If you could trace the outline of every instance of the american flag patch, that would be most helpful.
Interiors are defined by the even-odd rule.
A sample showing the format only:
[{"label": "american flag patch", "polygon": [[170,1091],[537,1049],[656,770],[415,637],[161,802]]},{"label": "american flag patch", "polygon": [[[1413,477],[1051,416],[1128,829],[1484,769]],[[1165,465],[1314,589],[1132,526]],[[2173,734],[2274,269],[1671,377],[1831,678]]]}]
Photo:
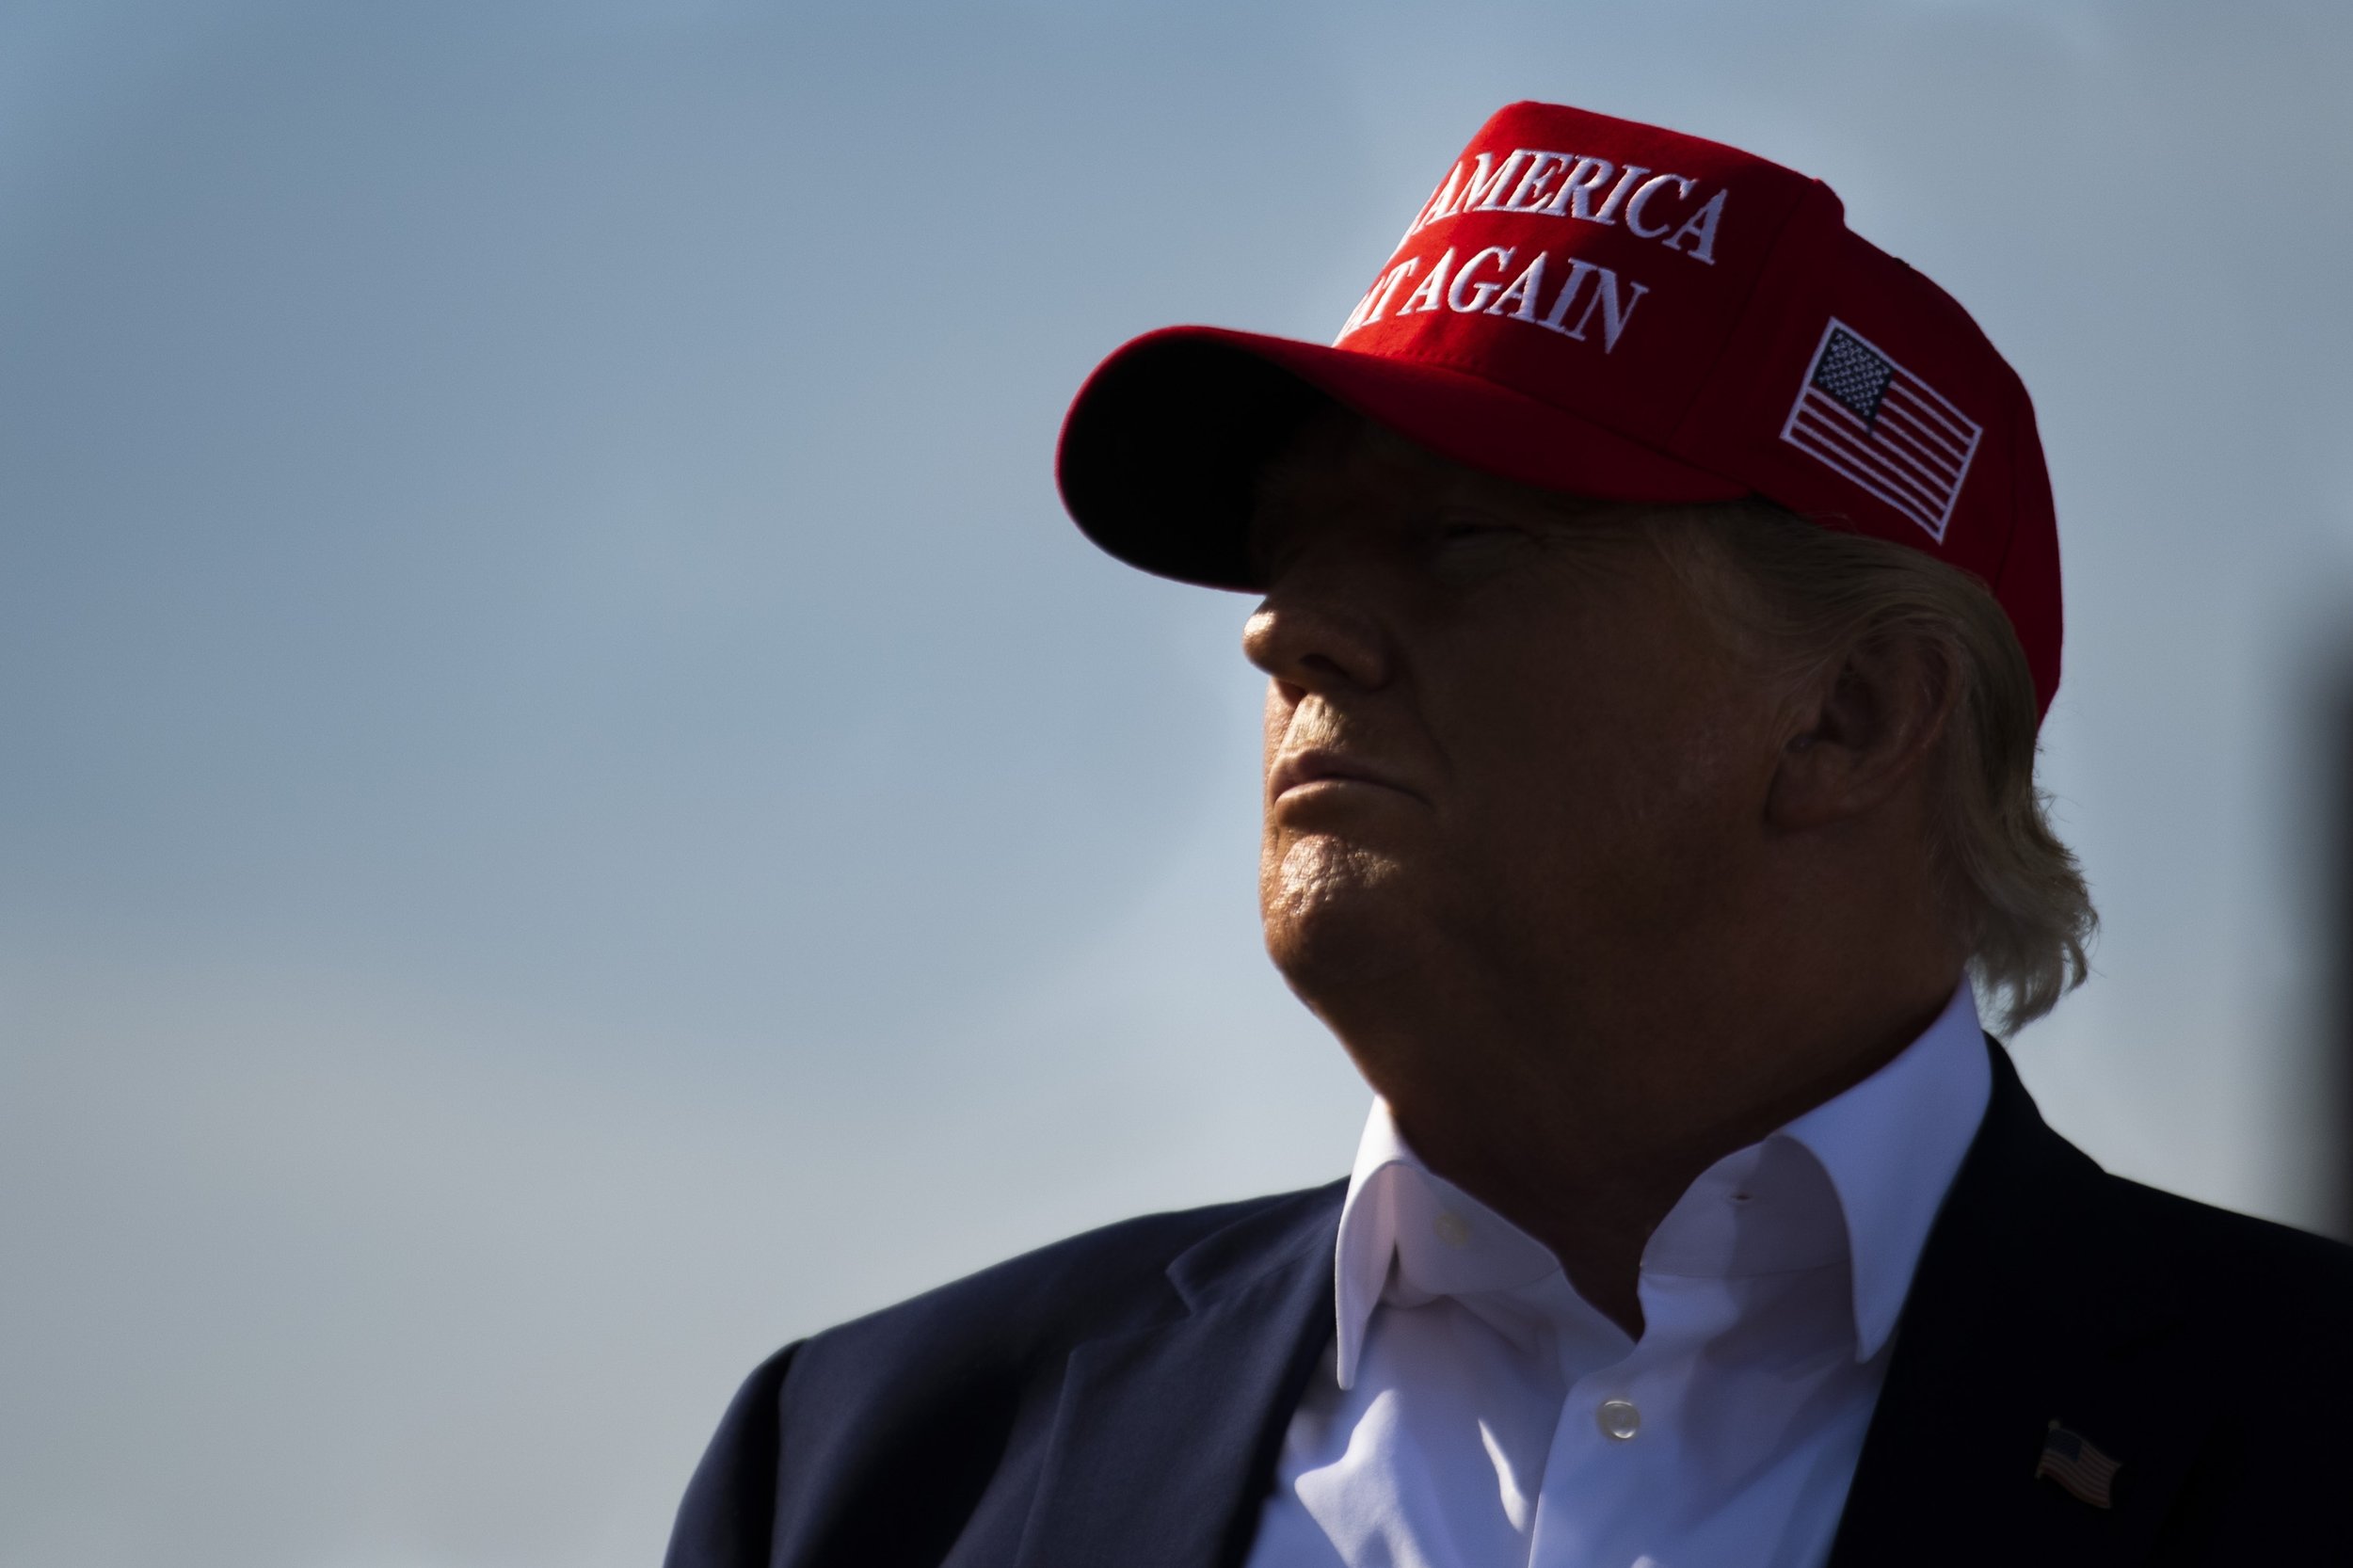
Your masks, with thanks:
[{"label": "american flag patch", "polygon": [[1804,382],[1785,424],[1781,437],[1913,520],[1941,543],[1983,431],[1981,426],[1850,328],[1833,317],[1828,324]]},{"label": "american flag patch", "polygon": [[2034,1478],[2048,1478],[2083,1502],[2105,1510],[2113,1506],[2112,1484],[2121,1465],[2081,1436],[2054,1420],[2050,1422]]}]

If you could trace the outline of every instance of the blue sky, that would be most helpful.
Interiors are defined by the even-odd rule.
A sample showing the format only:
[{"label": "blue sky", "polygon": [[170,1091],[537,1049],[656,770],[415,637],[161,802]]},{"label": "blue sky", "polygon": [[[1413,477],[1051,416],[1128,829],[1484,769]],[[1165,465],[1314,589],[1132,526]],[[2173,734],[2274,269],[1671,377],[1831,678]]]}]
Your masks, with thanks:
[{"label": "blue sky", "polygon": [[1244,602],[1141,578],[1093,553],[1059,513],[1048,459],[1064,401],[1097,357],[1135,330],[1192,319],[1328,338],[1467,133],[1512,98],[1567,101],[1734,141],[1830,180],[1857,228],[1941,280],[1973,309],[2037,395],[2063,522],[2071,638],[2044,766],[2108,922],[2093,984],[2019,1044],[2050,1118],[2114,1168],[2216,1201],[2308,1224],[2327,1218],[2318,1048],[2322,712],[2353,603],[2353,316],[2339,291],[2353,224],[2353,23],[2338,6],[2030,3],[1194,6],[317,5],[73,0],[0,15],[0,1560],[77,1568],[594,1568],[651,1560],[685,1473],[738,1375],[782,1340],[1090,1223],[1342,1175],[1366,1095],[1259,957],[1251,893],[1257,685],[1236,650]]}]

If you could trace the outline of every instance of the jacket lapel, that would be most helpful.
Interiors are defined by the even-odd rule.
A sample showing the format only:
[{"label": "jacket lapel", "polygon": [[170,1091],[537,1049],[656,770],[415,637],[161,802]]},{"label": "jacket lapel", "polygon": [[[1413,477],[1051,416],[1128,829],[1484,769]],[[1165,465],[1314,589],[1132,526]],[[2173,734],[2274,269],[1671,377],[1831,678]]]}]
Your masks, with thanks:
[{"label": "jacket lapel", "polygon": [[1037,1495],[1016,1559],[1019,1568],[1116,1563],[1122,1568],[1231,1568],[1245,1552],[1289,1417],[1333,1330],[1332,1263],[1343,1183],[1214,1234],[1178,1257],[1167,1272],[1185,1313],[1163,1324],[1087,1342],[1072,1351]]},{"label": "jacket lapel", "polygon": [[[2119,1184],[2043,1124],[2004,1052],[1992,1041],[1995,1084],[1985,1120],[1925,1247],[1831,1559],[1831,1568],[1878,1568],[1883,1564],[2121,1565],[2144,1560],[2212,1413],[2211,1381],[2181,1377],[2176,1349],[2185,1313],[2178,1284],[2151,1266],[2162,1249],[2136,1233],[2140,1207],[2118,1201]],[[2094,1508],[2034,1473],[2054,1419],[2121,1463],[2110,1509]]]}]

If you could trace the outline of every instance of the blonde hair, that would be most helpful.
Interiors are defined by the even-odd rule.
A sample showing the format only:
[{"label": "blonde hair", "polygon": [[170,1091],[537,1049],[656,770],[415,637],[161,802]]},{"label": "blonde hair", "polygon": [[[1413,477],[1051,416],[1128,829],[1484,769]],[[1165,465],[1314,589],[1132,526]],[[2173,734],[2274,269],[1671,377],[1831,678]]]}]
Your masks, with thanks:
[{"label": "blonde hair", "polygon": [[1876,638],[1914,638],[1935,646],[1959,682],[1953,709],[1934,758],[1938,827],[1933,848],[1953,915],[1971,945],[1970,972],[1997,1029],[2008,1032],[2049,1012],[2062,995],[2089,977],[2088,952],[2099,921],[2079,865],[2049,823],[2050,798],[2034,780],[2039,718],[2036,691],[2023,650],[2005,613],[1983,584],[1917,550],[1826,527],[1760,499],[1664,510],[1650,518],[1652,535],[1691,585],[1737,626],[1749,630],[1795,681],[1832,676],[1851,650]]}]

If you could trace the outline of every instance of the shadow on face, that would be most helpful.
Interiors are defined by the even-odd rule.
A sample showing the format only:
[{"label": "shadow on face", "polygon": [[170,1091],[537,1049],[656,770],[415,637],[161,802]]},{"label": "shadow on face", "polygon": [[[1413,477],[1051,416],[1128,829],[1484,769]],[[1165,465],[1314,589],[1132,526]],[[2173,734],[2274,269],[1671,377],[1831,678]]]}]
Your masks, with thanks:
[{"label": "shadow on face", "polygon": [[1337,1026],[1359,1012],[1450,1006],[1480,991],[1560,1005],[1593,989],[1658,983],[1710,927],[1723,884],[1753,855],[1778,745],[1776,693],[1654,543],[1640,506],[1539,491],[1449,461],[1338,409],[1310,420],[1260,478],[1251,548],[1267,596],[1245,627],[1244,653],[1268,675],[1261,907],[1269,953],[1305,1000]]}]

